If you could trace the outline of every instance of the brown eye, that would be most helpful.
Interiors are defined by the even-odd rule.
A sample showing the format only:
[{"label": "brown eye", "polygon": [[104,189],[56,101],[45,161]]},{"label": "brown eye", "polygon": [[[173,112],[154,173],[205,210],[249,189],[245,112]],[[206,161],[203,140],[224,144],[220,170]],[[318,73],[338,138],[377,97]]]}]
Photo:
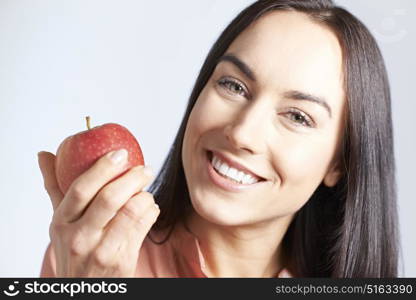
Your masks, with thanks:
[{"label": "brown eye", "polygon": [[247,97],[247,93],[243,85],[242,85],[238,82],[234,80],[232,80],[228,78],[223,78],[218,81],[218,85],[219,85],[224,88],[228,91],[233,94],[241,95],[245,97]]}]

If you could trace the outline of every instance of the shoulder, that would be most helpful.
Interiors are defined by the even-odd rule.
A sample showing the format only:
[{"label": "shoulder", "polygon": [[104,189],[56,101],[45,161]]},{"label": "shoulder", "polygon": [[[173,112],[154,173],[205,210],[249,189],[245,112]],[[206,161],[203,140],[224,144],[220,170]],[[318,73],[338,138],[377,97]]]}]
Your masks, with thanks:
[{"label": "shoulder", "polygon": [[151,230],[147,235],[143,241],[139,254],[136,273],[137,277],[176,277],[176,269],[174,263],[175,259],[175,255],[171,237],[166,239],[169,230]]}]

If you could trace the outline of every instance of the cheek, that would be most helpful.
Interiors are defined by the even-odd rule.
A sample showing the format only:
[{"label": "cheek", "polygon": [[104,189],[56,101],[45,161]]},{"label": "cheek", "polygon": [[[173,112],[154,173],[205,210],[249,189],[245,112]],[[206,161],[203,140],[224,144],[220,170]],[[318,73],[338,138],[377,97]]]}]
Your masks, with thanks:
[{"label": "cheek", "polygon": [[325,145],[317,143],[312,143],[308,144],[302,143],[303,144],[292,148],[293,150],[289,154],[285,155],[286,159],[284,163],[286,179],[289,182],[298,183],[303,182],[309,178],[310,179],[318,178],[318,182],[322,178],[324,174],[332,155],[332,151],[327,151],[329,145]]},{"label": "cheek", "polygon": [[275,157],[274,164],[276,168],[281,168],[282,175],[287,182],[301,183],[309,178],[315,181],[322,180],[335,153],[336,147],[336,133],[329,130],[323,130],[318,132],[303,134],[288,133],[280,136],[279,141],[276,141],[272,157]]},{"label": "cheek", "polygon": [[330,142],[331,138],[325,139],[310,139],[303,137],[298,140],[288,139],[281,141],[280,146],[276,148],[277,150],[273,152],[273,166],[279,175],[281,181],[278,188],[275,189],[275,199],[282,199],[276,203],[279,207],[288,205],[290,206],[285,208],[291,211],[295,211],[305,204],[322,181],[326,173],[334,151],[335,146]]},{"label": "cheek", "polygon": [[224,113],[219,113],[224,111],[224,108],[220,105],[219,101],[216,101],[215,95],[213,95],[209,88],[204,88],[201,92],[192,110],[188,121],[187,128],[185,134],[185,140],[190,144],[194,144],[199,137],[203,134],[220,126],[224,123],[221,119],[224,119],[225,115]]},{"label": "cheek", "polygon": [[192,163],[191,158],[194,151],[197,147],[204,133],[210,130],[215,126],[216,122],[215,118],[212,116],[215,116],[215,109],[212,109],[208,102],[207,92],[203,89],[200,94],[192,110],[188,120],[184,136],[182,151],[182,158],[185,169],[190,168]]}]

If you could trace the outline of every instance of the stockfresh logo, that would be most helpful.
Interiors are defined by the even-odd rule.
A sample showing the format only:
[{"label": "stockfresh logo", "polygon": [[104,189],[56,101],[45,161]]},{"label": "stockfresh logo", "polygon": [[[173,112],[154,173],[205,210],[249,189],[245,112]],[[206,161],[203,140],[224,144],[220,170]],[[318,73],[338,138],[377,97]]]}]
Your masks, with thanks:
[{"label": "stockfresh logo", "polygon": [[18,285],[19,281],[14,281],[12,285],[11,283],[8,287],[9,288],[3,291],[3,292],[5,295],[13,297],[14,296],[18,295],[20,292],[21,291],[17,290],[16,286]]}]

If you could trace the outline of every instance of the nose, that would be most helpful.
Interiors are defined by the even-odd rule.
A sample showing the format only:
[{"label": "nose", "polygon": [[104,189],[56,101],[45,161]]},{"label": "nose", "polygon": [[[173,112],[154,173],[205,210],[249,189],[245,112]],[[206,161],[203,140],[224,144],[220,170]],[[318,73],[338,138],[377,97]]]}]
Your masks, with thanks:
[{"label": "nose", "polygon": [[257,105],[252,105],[240,111],[236,115],[224,128],[224,135],[233,148],[247,152],[251,154],[257,154],[263,152],[265,147],[267,136],[267,116],[264,109]]}]

